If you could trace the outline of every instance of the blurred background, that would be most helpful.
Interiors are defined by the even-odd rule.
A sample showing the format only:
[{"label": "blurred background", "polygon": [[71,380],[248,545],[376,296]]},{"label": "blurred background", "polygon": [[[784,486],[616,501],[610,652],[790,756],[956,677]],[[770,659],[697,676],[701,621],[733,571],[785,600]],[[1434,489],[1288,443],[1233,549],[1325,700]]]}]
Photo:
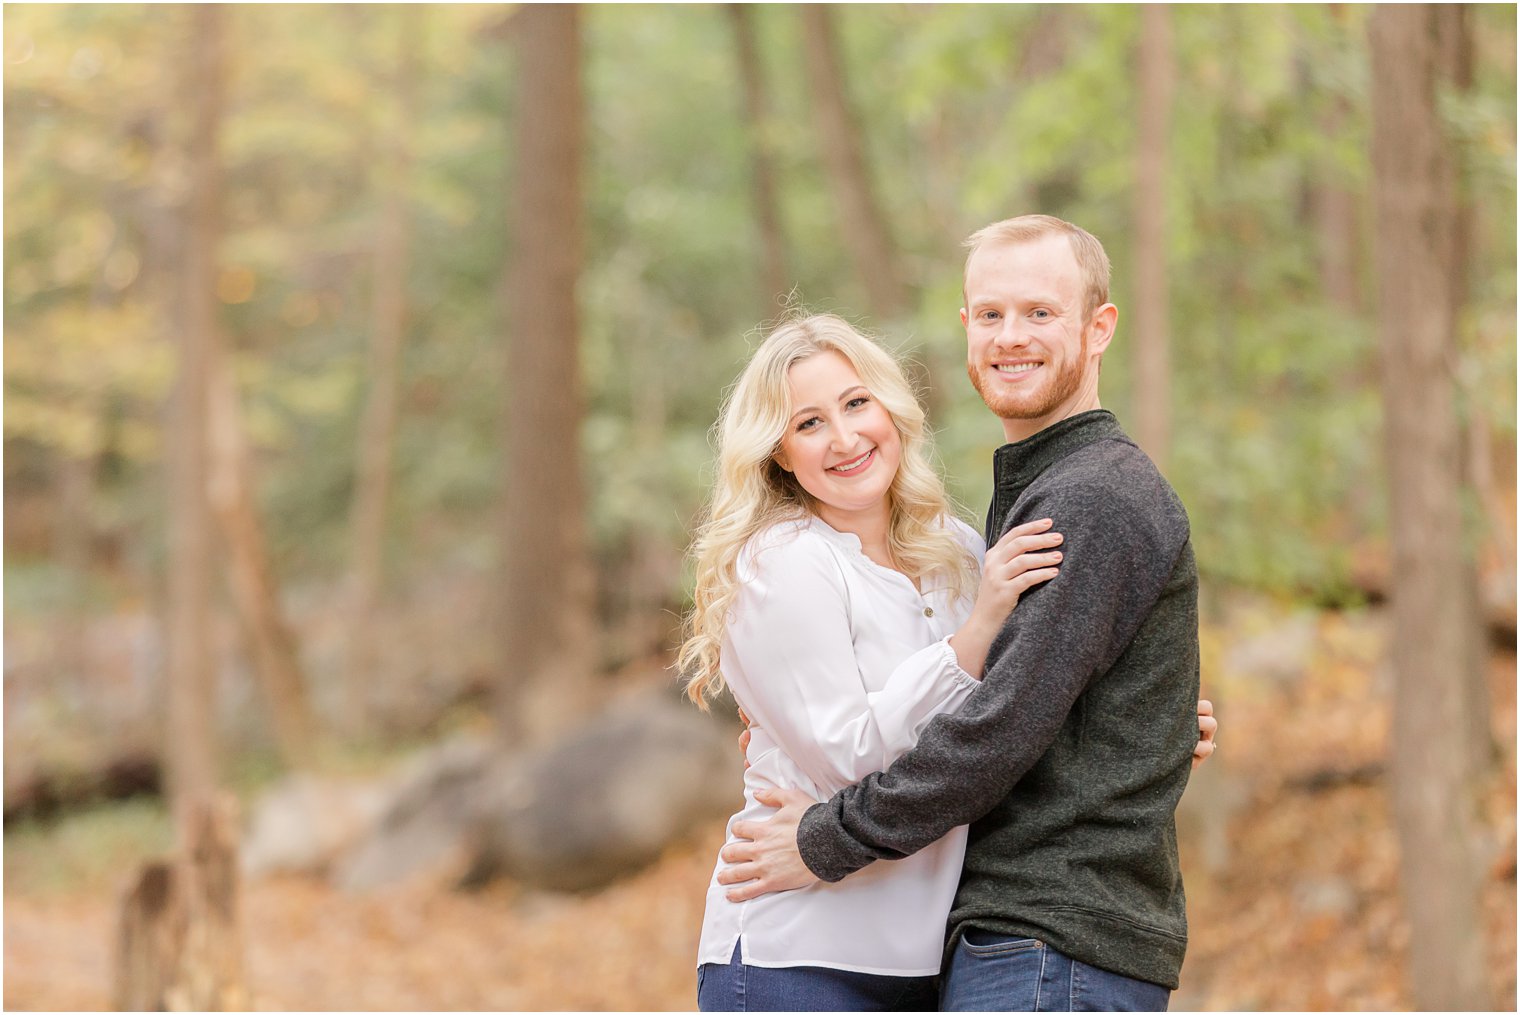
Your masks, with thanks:
[{"label": "blurred background", "polygon": [[1103,400],[1162,466],[1189,509],[1202,581],[1203,684],[1221,719],[1220,753],[1195,774],[1179,815],[1192,938],[1177,1009],[1513,1008],[1515,1001],[1516,12],[1512,5],[1392,9],[1351,6],[273,6],[7,5],[4,12],[4,1002],[8,1008],[691,1009],[703,892],[741,779],[731,707],[704,716],[679,699],[670,662],[690,587],[682,559],[712,471],[707,428],[763,326],[795,306],[844,314],[916,362],[949,488],[976,524],[1001,431],[964,379],[959,241],[988,221],[1037,210],[1081,223],[1107,245],[1121,325],[1104,363]]}]

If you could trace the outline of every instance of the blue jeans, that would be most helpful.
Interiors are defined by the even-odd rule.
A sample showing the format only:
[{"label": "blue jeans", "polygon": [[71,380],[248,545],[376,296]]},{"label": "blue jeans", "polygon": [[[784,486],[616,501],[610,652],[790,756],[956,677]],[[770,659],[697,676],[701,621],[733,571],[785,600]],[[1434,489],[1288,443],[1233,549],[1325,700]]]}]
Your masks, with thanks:
[{"label": "blue jeans", "polygon": [[935,1011],[937,977],[891,976],[804,966],[774,968],[743,965],[738,944],[727,966],[709,962],[698,966],[698,1005],[700,1011]]},{"label": "blue jeans", "polygon": [[1171,991],[1164,987],[1103,970],[1072,959],[1036,939],[1007,937],[973,929],[964,933],[954,949],[942,987],[940,1011],[1012,1011],[1035,1012],[1064,1011],[1166,1011]]}]

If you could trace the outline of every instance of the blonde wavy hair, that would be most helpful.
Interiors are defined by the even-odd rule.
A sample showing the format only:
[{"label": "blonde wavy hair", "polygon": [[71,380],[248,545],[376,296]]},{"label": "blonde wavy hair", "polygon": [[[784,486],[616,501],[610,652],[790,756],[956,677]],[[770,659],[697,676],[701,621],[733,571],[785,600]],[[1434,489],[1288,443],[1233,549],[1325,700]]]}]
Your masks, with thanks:
[{"label": "blonde wavy hair", "polygon": [[795,364],[829,350],[844,356],[893,420],[901,438],[901,462],[889,491],[889,548],[896,567],[914,580],[943,574],[955,596],[971,595],[975,562],[943,522],[953,511],[941,479],[930,462],[931,445],[923,411],[897,359],[838,316],[822,314],[795,318],[779,325],[760,345],[725,400],[715,427],[717,453],[715,486],[690,552],[695,564],[694,606],[686,618],[686,635],[676,662],[689,698],[703,710],[725,687],[719,665],[724,629],[740,584],[736,568],[743,548],[756,534],[776,523],[814,513],[814,500],[775,459],[792,413],[788,372]]}]

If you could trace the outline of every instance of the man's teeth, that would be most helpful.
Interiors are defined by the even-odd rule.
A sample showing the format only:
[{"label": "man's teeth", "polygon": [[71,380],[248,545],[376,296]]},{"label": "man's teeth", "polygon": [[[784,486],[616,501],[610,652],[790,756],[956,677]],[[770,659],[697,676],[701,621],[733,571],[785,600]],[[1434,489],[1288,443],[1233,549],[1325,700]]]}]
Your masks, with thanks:
[{"label": "man's teeth", "polygon": [[1028,362],[1030,363],[1010,364],[999,364],[994,367],[998,372],[1007,373],[1021,373],[1030,371],[1041,365],[1037,362]]},{"label": "man's teeth", "polygon": [[873,451],[867,451],[857,458],[845,463],[831,467],[831,471],[848,471],[862,464],[870,455]]}]

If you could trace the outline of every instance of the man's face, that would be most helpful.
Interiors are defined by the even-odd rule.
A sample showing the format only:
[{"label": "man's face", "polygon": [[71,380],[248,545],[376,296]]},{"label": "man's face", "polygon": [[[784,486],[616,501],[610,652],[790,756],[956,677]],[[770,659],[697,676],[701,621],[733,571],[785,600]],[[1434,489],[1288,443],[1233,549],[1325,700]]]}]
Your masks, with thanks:
[{"label": "man's face", "polygon": [[960,312],[967,336],[969,378],[989,408],[1004,421],[1009,440],[1021,439],[1075,413],[1098,407],[1097,390],[1098,362],[1111,334],[1115,311],[1107,303],[1088,319],[1084,313],[1083,279],[1067,238],[1054,234],[1034,241],[983,246],[971,258],[966,268],[965,287],[966,306]]}]

